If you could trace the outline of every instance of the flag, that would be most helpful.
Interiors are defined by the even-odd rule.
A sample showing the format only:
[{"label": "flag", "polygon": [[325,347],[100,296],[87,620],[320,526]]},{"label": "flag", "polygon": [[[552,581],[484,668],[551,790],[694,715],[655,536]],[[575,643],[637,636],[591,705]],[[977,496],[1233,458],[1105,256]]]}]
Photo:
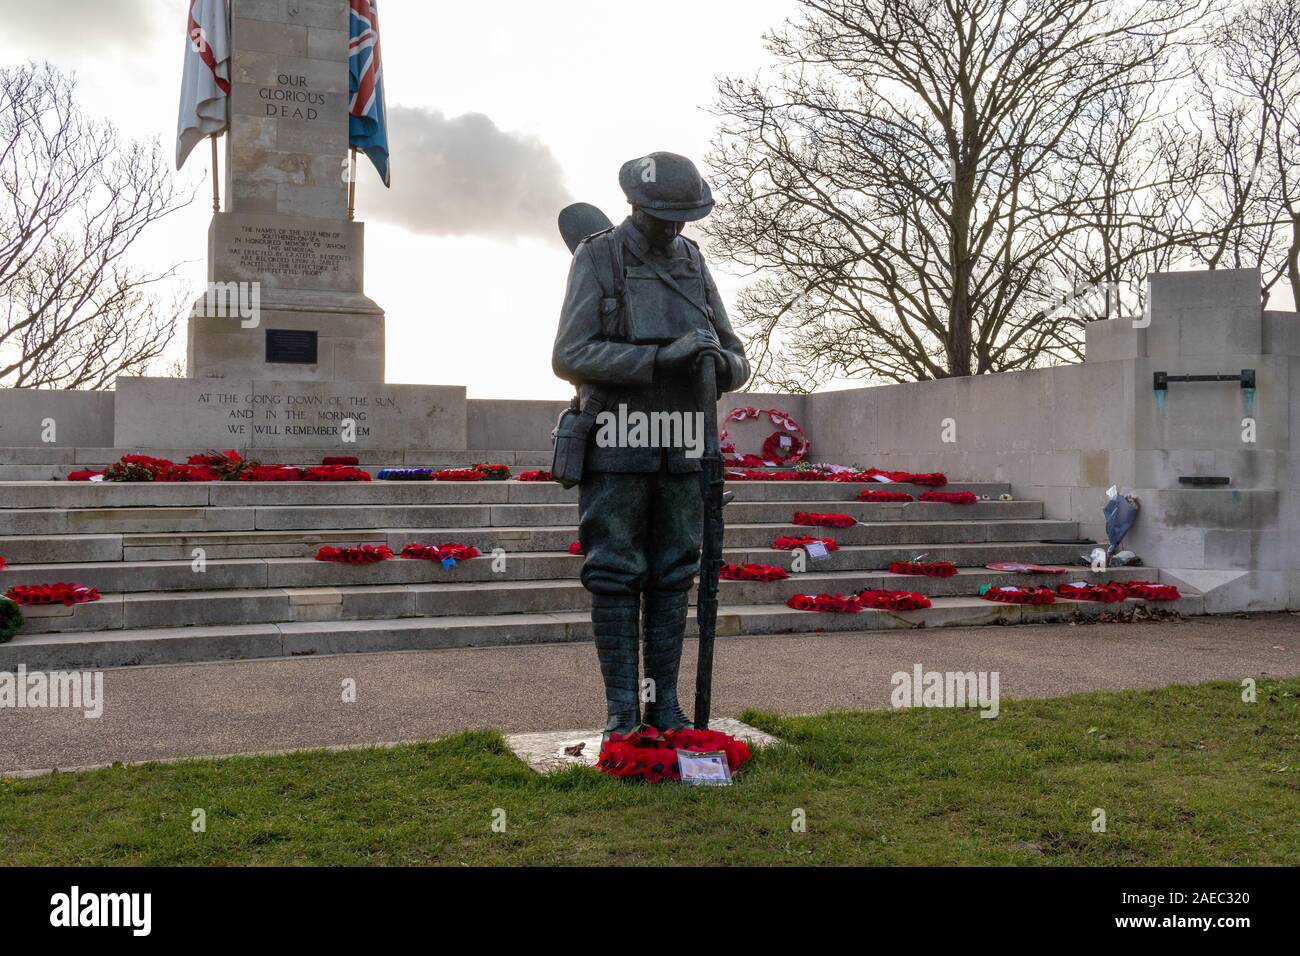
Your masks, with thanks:
[{"label": "flag", "polygon": [[226,0],[189,0],[189,11],[178,127],[176,166],[179,170],[196,144],[209,136],[228,130],[228,107],[230,88],[230,32]]},{"label": "flag", "polygon": [[384,184],[390,187],[389,151],[377,7],[377,0],[350,0],[350,146],[364,151],[374,164]]}]

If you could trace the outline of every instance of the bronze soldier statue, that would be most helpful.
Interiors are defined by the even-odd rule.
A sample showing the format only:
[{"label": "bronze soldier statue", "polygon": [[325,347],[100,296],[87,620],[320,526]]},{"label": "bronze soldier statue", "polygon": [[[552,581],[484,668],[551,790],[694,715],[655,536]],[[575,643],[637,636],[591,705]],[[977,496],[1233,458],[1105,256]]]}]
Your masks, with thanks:
[{"label": "bronze soldier statue", "polygon": [[[684,223],[705,218],[715,205],[709,188],[688,158],[658,151],[623,164],[618,178],[633,211],[621,224],[586,238],[575,250],[553,353],[554,373],[578,386],[577,404],[587,416],[624,407],[629,412],[715,415],[717,395],[697,396],[698,362],[713,362],[718,392],[739,389],[750,375],[742,344],[729,324],[721,298],[696,243],[680,235]],[[691,726],[679,705],[677,687],[689,592],[700,563],[703,511],[699,456],[684,447],[624,447],[588,440],[581,460],[579,538],[586,555],[580,579],[592,596],[592,625],[609,708],[606,731],[624,733],[643,723],[663,730]],[[641,714],[638,675],[638,635],[644,640],[644,666],[652,694]]]}]

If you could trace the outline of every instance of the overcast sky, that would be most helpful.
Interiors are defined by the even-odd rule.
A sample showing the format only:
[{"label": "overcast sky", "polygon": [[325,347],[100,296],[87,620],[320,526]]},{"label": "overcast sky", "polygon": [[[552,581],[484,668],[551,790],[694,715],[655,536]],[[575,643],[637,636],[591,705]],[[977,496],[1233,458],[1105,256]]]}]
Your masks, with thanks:
[{"label": "overcast sky", "polygon": [[[751,72],[767,61],[760,35],[794,11],[793,0],[560,0],[499,0],[479,4],[382,0],[380,18],[392,144],[393,190],[386,196],[370,164],[363,160],[356,215],[366,222],[366,290],[387,312],[387,378],[392,383],[466,384],[472,398],[564,398],[572,391],[550,371],[550,353],[570,257],[554,228],[554,213],[569,198],[594,202],[617,220],[627,211],[616,176],[623,161],[661,148],[702,160],[713,135],[714,119],[707,113],[718,73]],[[129,136],[160,138],[167,156],[173,155],[185,32],[187,0],[0,0],[0,64],[43,58],[78,75],[81,101],[88,112],[110,118]],[[210,214],[207,150],[194,150],[179,178],[199,188],[197,202],[143,239],[140,255],[154,265],[185,259],[184,277],[198,293],[205,279],[206,235]],[[733,296],[740,280],[718,275],[724,295]],[[172,355],[184,358],[183,320]]]},{"label": "overcast sky", "polygon": [[[422,0],[382,0],[380,16],[392,144],[393,189],[386,192],[363,158],[357,216],[366,223],[366,292],[387,311],[387,381],[395,383],[465,384],[473,398],[564,398],[572,391],[550,372],[550,352],[570,257],[553,227],[555,212],[569,200],[593,201],[618,221],[628,208],[616,183],[623,161],[659,149],[682,153],[702,164],[716,127],[709,109],[719,74],[751,74],[770,62],[761,35],[797,12],[794,0],[498,0],[475,4]],[[173,156],[188,0],[0,0],[0,65],[46,59],[79,77],[81,103],[90,114],[108,117],[131,137],[158,137],[167,156]],[[137,254],[154,269],[184,260],[180,279],[197,294],[206,278],[206,236],[210,215],[207,149],[197,149],[180,175],[181,184],[198,189],[193,205],[145,234]],[[714,273],[729,304],[744,281],[715,262]],[[185,330],[182,319],[170,358],[184,360]]]}]

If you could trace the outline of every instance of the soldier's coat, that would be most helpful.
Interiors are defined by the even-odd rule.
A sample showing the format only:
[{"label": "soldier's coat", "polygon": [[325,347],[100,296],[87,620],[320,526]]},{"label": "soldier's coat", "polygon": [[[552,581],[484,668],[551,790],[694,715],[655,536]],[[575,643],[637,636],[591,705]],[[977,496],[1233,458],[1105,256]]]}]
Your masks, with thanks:
[{"label": "soldier's coat", "polygon": [[[553,353],[553,368],[556,374],[580,387],[598,385],[607,391],[611,411],[624,403],[629,412],[716,412],[716,406],[701,407],[695,395],[694,378],[689,371],[674,375],[656,374],[655,359],[658,348],[695,329],[708,327],[709,319],[663,282],[644,262],[652,261],[675,279],[685,292],[712,311],[712,324],[726,357],[727,371],[717,379],[720,391],[735,391],[747,381],[750,369],[741,343],[729,324],[724,306],[701,254],[687,238],[677,236],[666,256],[651,248],[629,218],[612,230],[586,239],[574,255]],[[655,473],[665,464],[670,473],[699,472],[700,460],[686,457],[684,448],[599,448],[593,440],[588,447],[584,473]],[[612,330],[601,311],[601,300],[608,296],[609,271],[607,242],[623,243],[625,272],[624,327]]]},{"label": "soldier's coat", "polygon": [[[669,376],[655,371],[656,351],[685,333],[706,327],[711,320],[668,286],[644,262],[653,262],[675,279],[685,292],[712,312],[711,322],[726,357],[727,371],[717,381],[721,391],[739,389],[749,377],[749,366],[702,256],[690,241],[678,236],[665,256],[655,252],[628,218],[616,228],[586,239],[575,253],[553,353],[554,371],[586,392],[594,385],[607,393],[606,409],[615,410],[621,402],[631,412],[699,412],[716,416],[716,395],[701,408],[691,371]],[[604,595],[636,595],[645,592],[689,590],[699,564],[703,511],[700,458],[687,457],[685,447],[598,447],[593,438],[588,445],[580,491],[579,539],[587,556],[580,577],[587,590]],[[612,280],[608,243],[624,242],[625,292],[622,310],[602,313],[602,299],[609,299]]]}]

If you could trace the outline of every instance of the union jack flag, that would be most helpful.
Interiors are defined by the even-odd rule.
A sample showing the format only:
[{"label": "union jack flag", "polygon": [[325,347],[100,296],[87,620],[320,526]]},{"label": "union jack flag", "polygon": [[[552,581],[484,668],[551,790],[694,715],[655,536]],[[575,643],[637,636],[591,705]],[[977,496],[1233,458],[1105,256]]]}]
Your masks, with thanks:
[{"label": "union jack flag", "polygon": [[377,0],[350,0],[350,144],[363,151],[372,161],[386,186],[390,186],[389,152],[377,6]]}]

